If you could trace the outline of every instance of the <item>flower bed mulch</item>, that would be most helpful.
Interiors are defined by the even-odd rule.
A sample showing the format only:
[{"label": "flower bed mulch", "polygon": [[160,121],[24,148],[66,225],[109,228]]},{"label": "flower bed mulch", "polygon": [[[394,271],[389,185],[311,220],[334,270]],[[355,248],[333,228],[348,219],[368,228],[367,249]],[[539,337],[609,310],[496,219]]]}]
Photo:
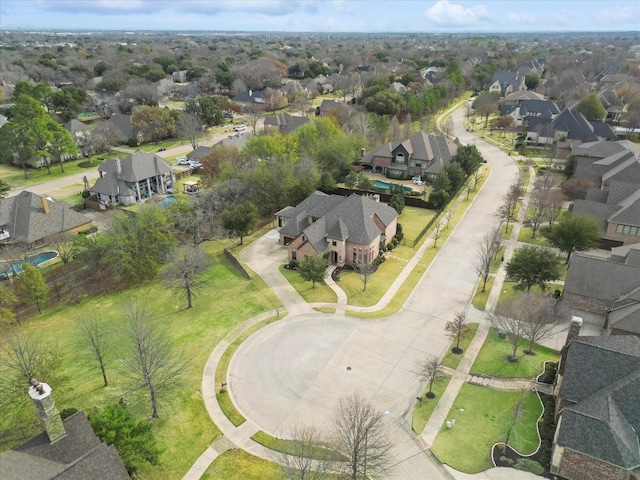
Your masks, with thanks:
[{"label": "flower bed mulch", "polygon": [[[539,451],[529,456],[521,455],[509,446],[507,446],[506,452],[503,452],[503,444],[495,444],[492,449],[492,456],[494,464],[498,467],[516,468],[516,464],[519,459],[525,459],[537,462],[542,465]],[[546,478],[552,479],[553,477],[548,469],[543,465],[544,471],[543,476]]]}]

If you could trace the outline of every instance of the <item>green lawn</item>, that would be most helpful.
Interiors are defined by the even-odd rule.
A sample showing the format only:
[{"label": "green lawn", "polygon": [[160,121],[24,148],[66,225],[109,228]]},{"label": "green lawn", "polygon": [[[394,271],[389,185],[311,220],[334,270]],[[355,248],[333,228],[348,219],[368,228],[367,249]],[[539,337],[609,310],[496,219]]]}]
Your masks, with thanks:
[{"label": "green lawn", "polygon": [[333,303],[337,302],[337,295],[329,286],[324,283],[315,283],[315,289],[312,285],[312,282],[304,280],[298,271],[286,269],[282,265],[278,268],[282,274],[304,299],[307,303],[316,303],[320,302]]},{"label": "green lawn", "polygon": [[455,354],[450,350],[456,345],[453,341],[447,353],[443,358],[441,362],[442,365],[456,370],[459,364],[476,333],[479,325],[478,323],[466,324],[466,329],[464,334],[460,341],[460,348],[463,349],[463,354]]},{"label": "green lawn", "polygon": [[546,247],[552,247],[547,238],[541,234],[540,230],[536,233],[536,237],[532,239],[532,231],[531,227],[522,226],[519,233],[517,241],[524,242]]},{"label": "green lawn", "polygon": [[528,342],[524,339],[520,339],[521,343],[517,352],[518,362],[510,362],[505,359],[512,351],[512,345],[508,340],[499,338],[498,331],[492,328],[489,333],[485,342],[471,368],[471,372],[500,378],[532,378],[542,371],[543,362],[547,360],[558,361],[560,355],[555,350],[539,345],[534,346],[535,355],[525,355],[524,351],[528,346]]},{"label": "green lawn", "polygon": [[[522,393],[496,390],[464,383],[447,417],[450,420],[455,419],[455,423],[450,430],[444,424],[431,448],[432,453],[442,462],[457,470],[467,473],[478,473],[493,466],[490,459],[490,449],[494,443],[505,441],[507,430],[512,423],[516,405]],[[508,443],[522,454],[532,454],[538,446],[537,421],[543,409],[536,394],[525,392],[517,421]]]},{"label": "green lawn", "polygon": [[413,244],[420,233],[436,214],[436,211],[420,208],[407,206],[404,209],[398,221],[402,226],[405,244]]},{"label": "green lawn", "polygon": [[215,459],[211,466],[207,469],[200,480],[211,480],[215,479],[234,480],[281,480],[285,477],[283,468],[277,464],[252,455],[241,449],[235,449],[224,453]]},{"label": "green lawn", "polygon": [[[515,298],[521,291],[515,289],[516,283],[511,281],[505,281],[503,284],[499,299],[498,304],[506,300]],[[541,290],[538,286],[533,286],[530,291],[542,294],[552,293],[556,290],[560,290],[561,293],[565,285],[558,283],[548,283],[545,291]],[[566,269],[560,269],[561,277],[566,278]]]},{"label": "green lawn", "polygon": [[437,405],[439,400],[446,389],[452,376],[444,373],[444,378],[438,378],[434,381],[432,390],[436,397],[432,399],[425,398],[425,394],[429,391],[428,386],[421,392],[422,402],[422,407],[419,401],[416,400],[413,411],[412,422],[412,430],[420,436],[430,417]]},{"label": "green lawn", "polygon": [[[137,418],[147,418],[151,411],[145,395],[128,391],[124,379],[118,371],[119,363],[116,354],[107,372],[109,376],[109,387],[103,388],[99,372],[95,369],[90,369],[80,356],[76,346],[75,321],[96,314],[112,325],[118,349],[122,347],[120,330],[124,323],[122,308],[128,301],[137,302],[146,306],[152,314],[168,327],[168,332],[176,348],[183,353],[186,363],[184,382],[177,390],[174,397],[160,403],[160,418],[153,421],[153,429],[165,449],[159,466],[144,466],[139,473],[140,478],[169,479],[181,478],[197,458],[220,433],[206,412],[200,390],[200,381],[205,363],[214,347],[230,331],[243,321],[262,312],[279,307],[280,303],[259,276],[247,281],[222,257],[222,248],[227,242],[208,242],[205,246],[215,263],[203,274],[209,280],[202,294],[195,299],[194,308],[187,310],[184,301],[172,296],[159,279],[120,293],[87,299],[76,305],[52,308],[22,324],[29,331],[36,331],[58,346],[65,356],[62,369],[69,379],[68,385],[54,385],[58,409],[73,407],[87,410],[114,402],[123,395]],[[4,417],[0,421],[0,430],[6,430],[8,418]]]},{"label": "green lawn", "polygon": [[51,174],[48,173],[46,167],[37,169],[27,168],[28,178],[24,179],[24,169],[3,164],[0,164],[0,177],[12,187],[26,187],[65,177],[79,173],[84,173],[96,170],[104,159],[111,155],[102,154],[98,156],[93,156],[93,166],[82,167],[79,165],[88,162],[85,158],[64,162],[64,172],[62,172],[59,164],[55,164],[51,166]]},{"label": "green lawn", "polygon": [[490,276],[487,280],[485,291],[483,293],[482,288],[483,281],[481,278],[477,287],[476,292],[472,300],[472,303],[475,308],[479,310],[484,310],[490,293],[492,289],[495,280],[495,276]]}]

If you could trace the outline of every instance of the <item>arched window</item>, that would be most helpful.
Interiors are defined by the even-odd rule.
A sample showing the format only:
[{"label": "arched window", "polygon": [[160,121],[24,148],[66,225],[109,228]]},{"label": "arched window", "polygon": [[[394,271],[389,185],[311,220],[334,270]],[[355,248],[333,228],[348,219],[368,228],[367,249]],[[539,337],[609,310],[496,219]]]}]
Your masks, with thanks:
[{"label": "arched window", "polygon": [[405,162],[405,158],[404,153],[403,153],[399,152],[401,153],[396,154],[395,163],[404,164]]}]

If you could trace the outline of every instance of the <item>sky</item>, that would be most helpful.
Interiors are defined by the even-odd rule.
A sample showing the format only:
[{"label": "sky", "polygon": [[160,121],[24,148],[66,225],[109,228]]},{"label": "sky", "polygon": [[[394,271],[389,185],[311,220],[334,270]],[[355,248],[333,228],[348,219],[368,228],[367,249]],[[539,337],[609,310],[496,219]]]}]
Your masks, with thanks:
[{"label": "sky", "polygon": [[177,30],[310,32],[465,32],[616,31],[640,31],[640,2],[625,0],[377,0],[84,0],[0,0],[0,29],[91,30]]}]

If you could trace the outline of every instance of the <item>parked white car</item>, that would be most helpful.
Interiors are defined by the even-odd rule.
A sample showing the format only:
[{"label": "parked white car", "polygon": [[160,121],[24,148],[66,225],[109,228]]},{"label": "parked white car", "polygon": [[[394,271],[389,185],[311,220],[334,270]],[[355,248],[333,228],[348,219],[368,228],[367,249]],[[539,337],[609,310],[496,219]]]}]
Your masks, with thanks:
[{"label": "parked white car", "polygon": [[246,125],[242,124],[241,124],[234,127],[234,131],[238,132],[242,131],[246,129]]},{"label": "parked white car", "polygon": [[189,165],[190,161],[184,156],[182,156],[177,158],[177,164],[180,165]]},{"label": "parked white car", "polygon": [[196,161],[189,161],[188,164],[191,168],[198,168],[202,167],[202,164],[200,162]]}]

